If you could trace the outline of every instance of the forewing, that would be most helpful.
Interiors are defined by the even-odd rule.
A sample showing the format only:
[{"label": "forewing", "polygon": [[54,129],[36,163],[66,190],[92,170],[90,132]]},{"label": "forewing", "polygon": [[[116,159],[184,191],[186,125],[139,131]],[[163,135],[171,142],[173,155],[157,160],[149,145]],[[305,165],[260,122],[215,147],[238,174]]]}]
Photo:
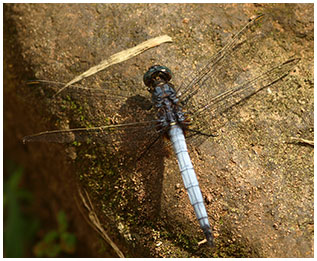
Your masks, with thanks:
[{"label": "forewing", "polygon": [[186,104],[194,95],[202,93],[204,94],[209,93],[211,89],[214,93],[213,94],[217,93],[217,88],[220,92],[222,89],[218,85],[226,86],[239,77],[241,71],[245,71],[250,63],[250,57],[247,58],[247,62],[242,63],[241,60],[246,53],[252,57],[251,53],[256,53],[257,49],[254,44],[259,44],[259,40],[264,37],[263,33],[259,33],[258,29],[259,23],[263,18],[263,14],[250,20],[239,32],[232,36],[223,48],[211,57],[206,63],[184,80],[177,91],[180,96],[182,103]]},{"label": "forewing", "polygon": [[73,96],[86,96],[99,97],[103,99],[118,101],[119,100],[123,101],[131,96],[131,92],[117,88],[117,89],[114,88],[110,90],[110,88],[106,88],[103,86],[97,86],[87,87],[83,85],[78,84],[74,84],[69,86],[59,93],[59,92],[65,85],[65,83],[49,80],[44,80],[38,79],[40,80],[31,80],[27,82],[27,84],[35,87],[40,88],[47,90],[51,92],[53,97],[60,96],[64,97],[68,95]]}]

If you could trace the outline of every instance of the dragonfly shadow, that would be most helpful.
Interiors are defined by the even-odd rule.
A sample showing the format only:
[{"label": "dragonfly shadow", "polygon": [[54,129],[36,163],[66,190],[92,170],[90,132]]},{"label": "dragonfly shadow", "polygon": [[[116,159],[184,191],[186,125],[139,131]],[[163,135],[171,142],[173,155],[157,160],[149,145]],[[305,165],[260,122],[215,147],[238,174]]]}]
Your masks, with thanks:
[{"label": "dragonfly shadow", "polygon": [[[135,203],[142,206],[142,214],[153,220],[160,214],[161,208],[162,185],[163,181],[164,165],[164,158],[168,153],[164,144],[163,136],[158,130],[157,121],[152,124],[143,126],[142,125],[131,128],[125,128],[121,135],[122,135],[119,155],[124,155],[127,159],[125,165],[122,170],[125,174],[130,176],[134,180],[134,184],[138,191],[134,191],[138,199]],[[136,95],[127,99],[125,103],[120,107],[119,113],[122,119],[125,119],[119,123],[144,122],[156,120],[156,112],[152,107],[152,102],[146,97],[140,95]]]}]

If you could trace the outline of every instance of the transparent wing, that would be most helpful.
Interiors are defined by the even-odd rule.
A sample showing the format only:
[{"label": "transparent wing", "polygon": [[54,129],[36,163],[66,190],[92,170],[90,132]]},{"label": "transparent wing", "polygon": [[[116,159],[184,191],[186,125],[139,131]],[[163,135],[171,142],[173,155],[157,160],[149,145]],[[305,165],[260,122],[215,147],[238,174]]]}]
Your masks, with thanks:
[{"label": "transparent wing", "polygon": [[[63,98],[70,96],[71,98],[66,98],[62,104],[70,105],[63,112],[71,115],[67,117],[71,120],[69,126],[90,126],[86,127],[73,128],[61,130],[47,131],[25,137],[23,142],[40,142],[71,143],[76,144],[81,143],[96,144],[122,152],[126,155],[131,154],[131,158],[136,157],[145,151],[154,142],[162,135],[158,128],[159,121],[155,119],[155,113],[151,106],[151,102],[146,98],[139,95],[130,96],[132,95],[120,90],[111,90],[111,92],[106,89],[88,88],[77,85],[75,86],[70,86],[60,94]],[[50,91],[54,94],[64,84],[58,82],[43,80],[36,80],[28,83]],[[79,118],[93,119],[93,123]],[[103,126],[99,126],[105,123]]]},{"label": "transparent wing", "polygon": [[281,62],[277,65],[270,59],[265,59],[270,45],[270,39],[271,27],[267,18],[264,23],[266,26],[259,23],[263,20],[263,14],[252,19],[236,34],[231,39],[223,48],[210,59],[205,66],[189,77],[189,79],[183,83],[179,89],[180,100],[184,108],[192,119],[192,127],[193,132],[188,132],[189,136],[194,136],[197,141],[199,134],[205,134],[205,137],[200,137],[201,143],[208,135],[212,135],[215,130],[212,126],[213,120],[231,107],[262,89],[273,84],[288,74],[298,62],[299,58],[290,59]]},{"label": "transparent wing", "polygon": [[[223,81],[224,79],[231,80],[237,78],[239,71],[247,69],[245,68],[241,68],[241,61],[238,57],[250,52],[250,42],[261,38],[261,35],[255,30],[258,23],[263,17],[263,14],[252,19],[236,34],[228,42],[221,50],[211,57],[205,65],[200,69],[193,73],[186,79],[183,82],[177,90],[178,94],[179,94],[183,104],[186,104],[190,98],[198,93],[203,91],[206,89],[218,88],[219,80]],[[239,63],[237,64],[232,64],[236,59]],[[238,56],[238,53],[244,51],[244,52]],[[255,47],[253,51],[257,51]]]},{"label": "transparent wing", "polygon": [[[131,97],[131,92],[119,89],[115,90],[113,89],[110,91],[109,89],[100,87],[86,87],[78,84],[74,84],[69,86],[63,91],[64,95],[57,94],[63,96],[69,95],[73,96],[75,95],[99,97],[110,100],[124,100]],[[27,82],[28,85],[32,85],[41,88],[45,88],[51,90],[53,96],[55,96],[58,92],[66,84],[61,82],[48,80],[43,80],[31,80]]]},{"label": "transparent wing", "polygon": [[33,142],[43,142],[66,143],[70,143],[78,146],[81,143],[94,144],[92,145],[98,144],[108,148],[109,149],[116,152],[120,151],[132,158],[137,158],[156,142],[161,137],[161,132],[156,129],[158,121],[154,120],[154,121],[141,122],[118,124],[87,128],[79,128],[60,130],[47,131],[24,137],[23,140],[24,143]]},{"label": "transparent wing", "polygon": [[114,138],[124,132],[129,133],[134,133],[139,132],[140,129],[147,130],[153,130],[154,128],[153,123],[157,123],[157,121],[150,121],[148,122],[141,122],[121,124],[105,125],[105,126],[86,128],[77,128],[61,130],[46,131],[24,137],[23,140],[24,143],[33,142],[43,142],[66,143],[80,142],[91,143],[99,143],[107,145],[109,139],[105,136],[112,136],[111,140],[120,140],[120,138]]},{"label": "transparent wing", "polygon": [[[279,65],[270,69],[264,73],[240,85],[235,86],[232,88],[216,96],[211,98],[207,104],[196,104],[196,106],[191,107],[189,115],[191,115],[193,121],[192,126],[193,130],[198,130],[198,134],[202,133],[208,135],[212,135],[213,131],[210,123],[222,113],[226,111],[230,108],[235,105],[266,87],[272,85],[281,79],[287,76],[295,66],[300,60],[299,58],[290,59]],[[192,99],[191,104],[195,101]],[[206,122],[210,122],[207,126]],[[203,141],[202,136],[201,139]]]}]

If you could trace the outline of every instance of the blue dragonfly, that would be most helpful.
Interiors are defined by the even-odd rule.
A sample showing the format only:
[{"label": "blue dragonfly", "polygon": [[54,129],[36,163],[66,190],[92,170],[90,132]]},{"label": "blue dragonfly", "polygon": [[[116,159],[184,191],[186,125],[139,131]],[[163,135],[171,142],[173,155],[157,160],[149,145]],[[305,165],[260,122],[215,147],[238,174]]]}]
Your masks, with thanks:
[{"label": "blue dragonfly", "polygon": [[[71,143],[75,141],[100,142],[107,147],[116,144],[125,148],[130,146],[131,150],[129,158],[133,161],[140,158],[147,152],[163,137],[167,137],[175,152],[182,178],[198,221],[209,245],[213,247],[214,243],[212,230],[196,174],[189,156],[186,141],[194,146],[199,146],[208,138],[214,136],[214,130],[210,123],[224,112],[236,104],[264,88],[272,85],[288,75],[300,60],[299,58],[290,58],[278,64],[264,66],[261,62],[259,51],[263,40],[269,32],[264,32],[260,26],[263,14],[252,18],[226,43],[224,47],[210,58],[206,64],[192,74],[177,88],[171,83],[172,73],[166,66],[158,65],[151,66],[144,75],[143,79],[148,91],[148,96],[144,103],[151,104],[150,108],[136,110],[131,120],[123,119],[118,123],[95,127],[86,127],[60,130],[47,131],[24,137],[24,142],[33,142],[37,141],[46,142]],[[103,89],[95,91],[101,93],[107,99],[126,100],[130,98],[121,91]],[[69,86],[69,91],[85,91],[79,86]],[[44,84],[53,84],[54,82],[38,80]],[[253,67],[260,64],[261,66]]]}]

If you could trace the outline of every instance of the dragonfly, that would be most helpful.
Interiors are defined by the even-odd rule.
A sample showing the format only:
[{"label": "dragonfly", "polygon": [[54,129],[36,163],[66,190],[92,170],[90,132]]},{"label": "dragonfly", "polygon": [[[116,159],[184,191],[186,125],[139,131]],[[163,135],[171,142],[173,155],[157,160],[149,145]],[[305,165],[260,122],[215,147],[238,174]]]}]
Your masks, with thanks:
[{"label": "dragonfly", "polygon": [[[214,239],[203,197],[195,171],[188,152],[187,143],[198,147],[209,138],[215,135],[213,127],[210,123],[224,112],[238,103],[263,89],[276,83],[289,74],[294,68],[301,58],[292,57],[276,64],[264,63],[260,51],[263,43],[269,32],[260,26],[264,15],[259,15],[251,18],[237,33],[233,35],[221,49],[217,52],[202,66],[190,75],[177,88],[171,83],[172,71],[164,65],[155,65],[150,67],[144,75],[143,80],[148,92],[144,103],[151,103],[150,107],[136,109],[132,116],[127,113],[122,113],[121,122],[102,126],[86,127],[47,131],[24,137],[23,142],[47,142],[70,143],[76,141],[99,141],[105,146],[120,146],[124,148],[130,147],[131,159],[139,158],[150,149],[163,137],[167,137],[175,153],[185,188],[201,229],[205,236],[207,242],[210,246],[214,246]],[[121,91],[102,89],[105,99],[125,101],[130,100]],[[81,91],[81,87],[72,85],[70,89]],[[38,81],[45,83],[55,83],[46,80]]]}]

